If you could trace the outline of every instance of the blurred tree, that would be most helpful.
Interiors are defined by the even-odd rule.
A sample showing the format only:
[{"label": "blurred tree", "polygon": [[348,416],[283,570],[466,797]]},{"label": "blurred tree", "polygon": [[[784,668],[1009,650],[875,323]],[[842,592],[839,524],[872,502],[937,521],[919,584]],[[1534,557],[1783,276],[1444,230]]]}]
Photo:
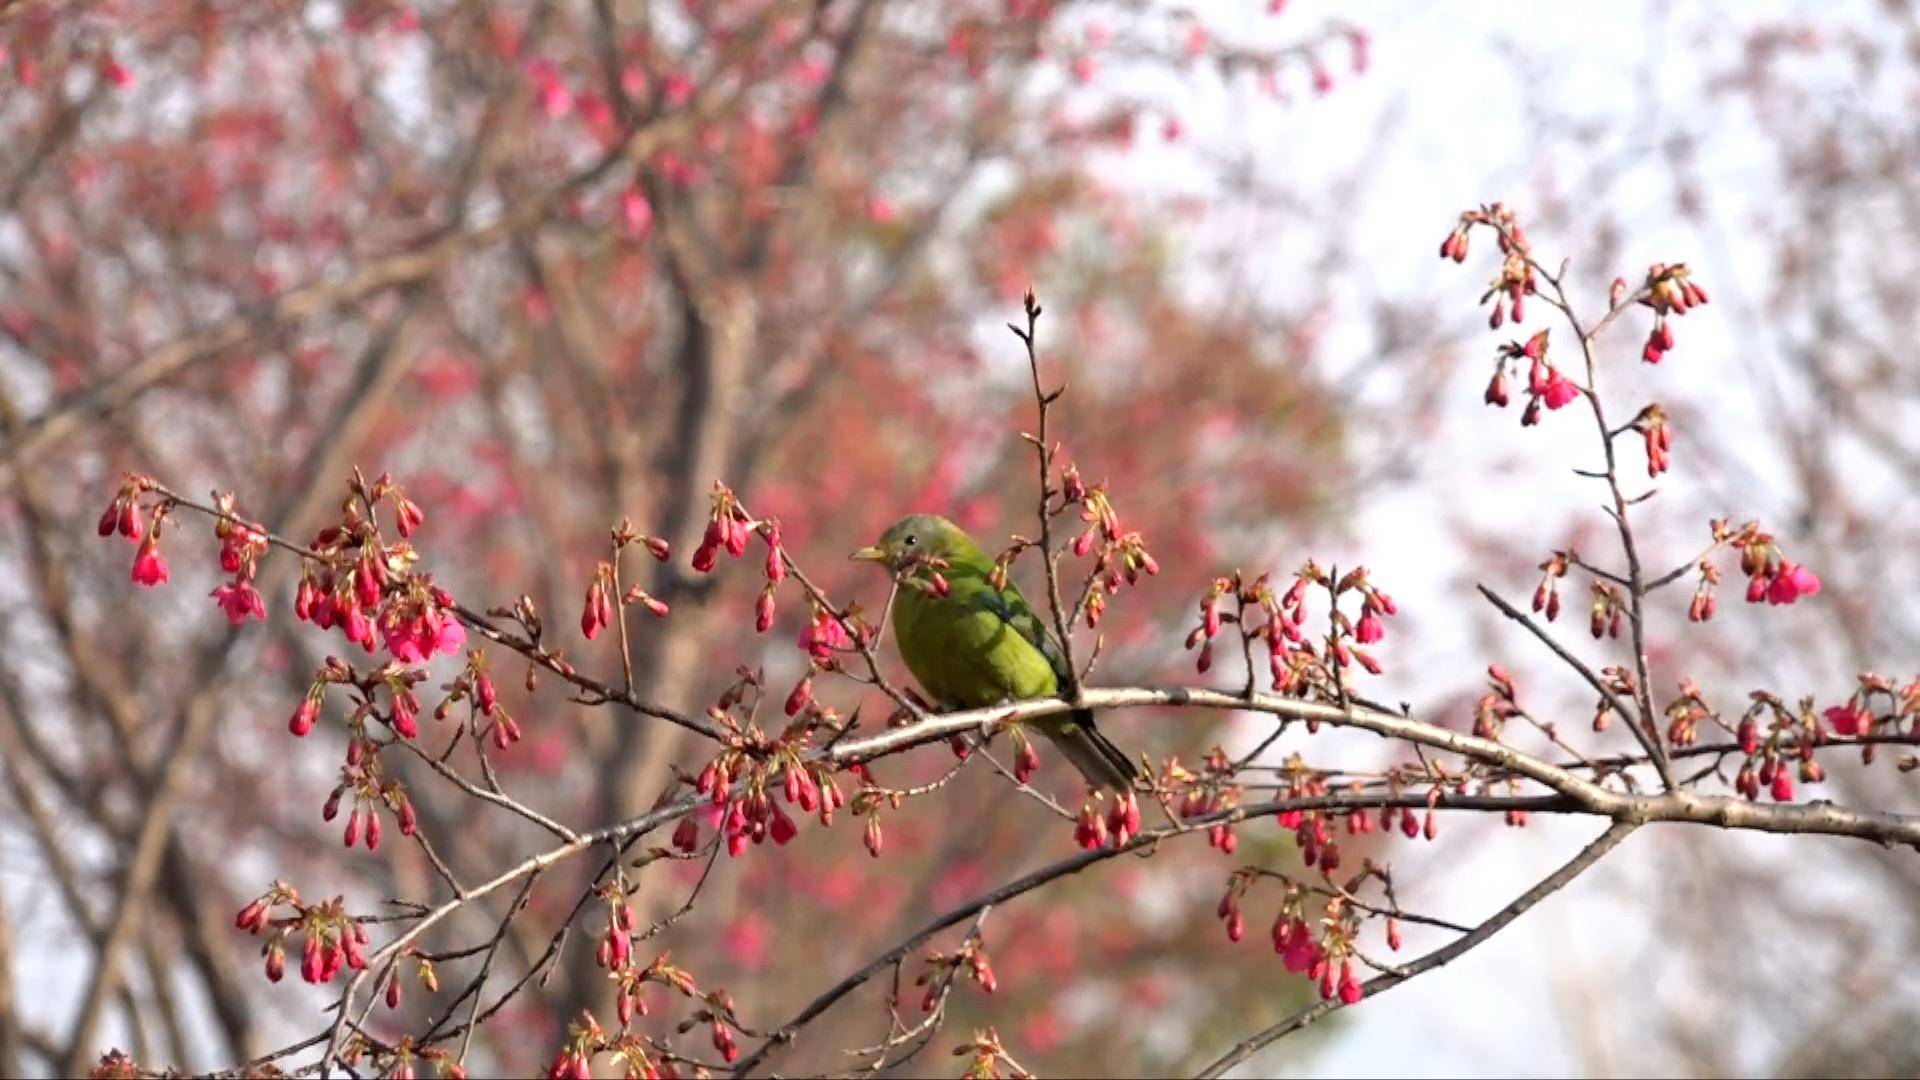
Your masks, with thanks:
[{"label": "blurred tree", "polygon": [[[1224,536],[1270,540],[1275,523],[1304,520],[1344,475],[1339,400],[1317,373],[1313,321],[1331,277],[1288,301],[1180,287],[1190,209],[1128,176],[1180,152],[1180,136],[1127,81],[1143,73],[1321,91],[1364,40],[1352,27],[1299,25],[1296,45],[1263,53],[1219,45],[1193,13],[1153,4],[787,2],[217,3],[159,0],[0,3],[0,730],[9,848],[31,869],[0,896],[13,974],[59,969],[48,993],[0,1009],[9,1060],[70,1069],[117,1040],[145,1059],[205,1068],[261,1053],[319,1000],[297,987],[262,994],[230,914],[274,875],[335,884],[356,904],[431,891],[435,869],[415,846],[378,860],[341,858],[315,811],[335,777],[331,753],[285,754],[281,726],[325,650],[286,615],[293,565],[264,570],[268,632],[215,631],[206,616],[211,566],[176,566],[176,590],[129,597],[119,554],[76,547],[120,471],[137,467],[199,492],[217,482],[278,534],[305,538],[331,519],[350,467],[389,468],[433,514],[421,543],[448,590],[477,607],[528,597],[563,628],[621,517],[690,551],[707,523],[709,485],[723,477],[840,591],[852,581],[833,561],[905,508],[940,509],[997,538],[1028,519],[1025,372],[980,337],[1036,281],[1055,313],[1042,346],[1075,388],[1061,416],[1071,458],[1125,486],[1124,512],[1172,566],[1212,565]],[[969,774],[947,810],[903,811],[882,874],[850,845],[808,835],[788,856],[717,870],[708,903],[674,929],[675,959],[724,985],[753,980],[768,1016],[798,1006],[813,973],[854,963],[965,889],[1014,874],[1069,833],[1038,833],[988,776]],[[1270,973],[1216,963],[1204,904],[1149,922],[1149,893],[1194,888],[1167,861],[995,916],[996,951],[1027,1063],[1095,1071],[1177,1070],[1195,1053],[1178,1029],[1226,1031]],[[694,755],[682,729],[526,690],[502,655],[498,681],[527,738],[497,763],[519,798],[565,821],[610,822],[646,810]],[[650,567],[638,585],[673,609],[667,634],[641,609],[630,615],[636,695],[697,714],[744,665],[766,664],[774,684],[800,670],[788,642],[809,613],[783,607],[770,649],[741,648],[754,590],[690,575],[679,560]],[[478,1040],[497,1068],[522,1072],[544,1060],[567,1018],[608,993],[582,933],[566,940],[557,977],[516,1000]],[[417,812],[461,881],[524,856],[548,838],[461,798],[421,795]],[[1114,617],[1103,674],[1115,679],[1152,674],[1186,571]],[[501,947],[515,968],[533,964],[574,893],[539,890]],[[646,921],[676,909],[694,868],[646,878],[636,906]],[[1202,753],[1219,734],[1197,723],[1155,736],[1162,752]],[[873,1041],[872,1013],[845,1011],[821,1047]],[[1130,1005],[1179,993],[1176,1030],[1140,1025]],[[1302,245],[1338,246],[1338,224],[1293,213]],[[460,914],[458,929],[483,935],[505,911],[507,897]],[[568,656],[603,670],[611,654],[591,645]]]}]

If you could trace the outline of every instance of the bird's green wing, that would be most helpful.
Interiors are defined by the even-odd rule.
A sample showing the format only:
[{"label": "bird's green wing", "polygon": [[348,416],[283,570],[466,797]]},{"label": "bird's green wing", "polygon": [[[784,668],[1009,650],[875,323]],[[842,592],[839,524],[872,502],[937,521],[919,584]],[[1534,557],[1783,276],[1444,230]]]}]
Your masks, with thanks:
[{"label": "bird's green wing", "polygon": [[986,588],[969,591],[977,605],[996,614],[1007,625],[1041,653],[1053,669],[1057,678],[1064,684],[1068,681],[1066,663],[1053,639],[1046,631],[1044,625],[1017,587],[1010,581],[1004,589],[994,589],[989,582]]}]

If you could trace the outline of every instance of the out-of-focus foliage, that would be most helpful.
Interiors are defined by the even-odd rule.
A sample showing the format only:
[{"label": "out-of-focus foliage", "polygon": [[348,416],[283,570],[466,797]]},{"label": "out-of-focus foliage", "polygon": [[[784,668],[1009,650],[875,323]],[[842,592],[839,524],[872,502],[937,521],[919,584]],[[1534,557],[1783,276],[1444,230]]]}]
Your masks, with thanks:
[{"label": "out-of-focus foliage", "polygon": [[[714,480],[727,479],[836,593],[854,583],[842,556],[907,508],[945,511],[990,542],[1030,527],[1030,402],[1017,349],[998,327],[1030,283],[1046,295],[1045,361],[1072,389],[1059,414],[1067,455],[1115,495],[1169,570],[1111,616],[1102,679],[1152,676],[1165,632],[1146,613],[1175,611],[1235,538],[1305,520],[1344,476],[1341,408],[1320,374],[1314,320],[1334,284],[1309,281],[1283,306],[1252,291],[1192,288],[1191,208],[1120,178],[1183,152],[1178,133],[1106,69],[1289,90],[1304,110],[1347,61],[1354,33],[1297,15],[1296,47],[1256,54],[1209,42],[1193,15],[1160,6],[1027,3],[214,3],[129,0],[106,4],[0,3],[0,731],[14,989],[39,983],[13,1061],[62,1062],[70,1038],[196,1069],[233,1064],[313,1025],[320,995],[292,983],[268,987],[231,913],[278,875],[362,908],[436,887],[417,848],[345,853],[318,811],[339,766],[330,728],[289,750],[285,719],[333,642],[290,619],[291,566],[264,576],[267,628],[232,633],[205,596],[215,568],[175,555],[174,589],[128,595],[124,552],[83,541],[123,469],[149,471],[197,495],[216,482],[277,532],[310,537],[354,466],[391,470],[430,513],[416,544],[448,590],[476,608],[529,596],[556,632],[569,625],[610,526],[624,516],[690,551]],[[1041,1071],[1174,1070],[1305,989],[1250,952],[1228,953],[1207,913],[1218,882],[1168,857],[1140,862],[993,917],[999,998],[958,993],[959,1020],[991,1022]],[[887,859],[871,861],[845,825],[717,871],[706,901],[662,941],[707,984],[731,986],[765,1024],[935,910],[1068,846],[1072,830],[982,775],[959,794],[891,820]],[[527,739],[500,761],[504,782],[531,805],[570,822],[610,822],[648,808],[687,759],[679,730],[519,686],[521,669],[498,656],[495,672]],[[672,564],[641,582],[674,609],[667,624],[632,616],[639,695],[697,713],[743,665],[765,665],[773,684],[798,672],[791,606],[765,639],[751,634],[753,583],[693,579]],[[539,1065],[579,1007],[608,1007],[588,934],[575,934],[553,980],[519,998],[479,1036],[485,1059],[513,1071]],[[535,851],[546,837],[463,799],[420,796],[421,827],[463,879]],[[95,1031],[72,1028],[83,981],[124,900],[131,935],[114,957],[122,984]],[[505,941],[502,964],[524,971],[573,900],[555,874]],[[1219,733],[1187,720],[1178,728],[1119,723],[1166,753],[1202,754]],[[122,893],[144,821],[166,820],[149,888]],[[839,1014],[817,1047],[871,1042],[880,1012],[872,1003]],[[698,867],[681,866],[639,894],[644,919],[671,911]],[[1288,207],[1301,242],[1337,248],[1339,226]],[[573,662],[613,672],[617,654],[568,636]],[[500,912],[472,911],[458,929],[481,935]],[[1262,105],[1260,123],[1284,132],[1289,112]],[[839,1059],[793,1057],[790,1068],[838,1068]]]}]

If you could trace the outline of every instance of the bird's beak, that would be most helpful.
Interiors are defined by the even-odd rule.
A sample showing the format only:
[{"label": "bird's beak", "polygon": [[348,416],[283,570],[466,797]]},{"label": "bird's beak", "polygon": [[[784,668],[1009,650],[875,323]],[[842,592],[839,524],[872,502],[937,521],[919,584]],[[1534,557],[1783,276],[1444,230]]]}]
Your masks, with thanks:
[{"label": "bird's beak", "polygon": [[870,561],[878,563],[885,563],[888,558],[885,551],[880,546],[868,546],[859,549],[852,553],[849,558],[855,561]]}]

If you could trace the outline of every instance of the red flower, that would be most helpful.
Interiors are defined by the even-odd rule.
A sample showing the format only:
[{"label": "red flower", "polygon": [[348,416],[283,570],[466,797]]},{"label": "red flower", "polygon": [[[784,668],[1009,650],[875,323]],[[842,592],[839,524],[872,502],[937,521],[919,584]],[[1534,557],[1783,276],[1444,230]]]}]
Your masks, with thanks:
[{"label": "red flower", "polygon": [[131,571],[131,579],[136,584],[148,587],[153,587],[167,582],[170,578],[167,566],[153,539],[143,541],[137,552]]},{"label": "red flower", "polygon": [[1542,390],[1541,396],[1548,409],[1556,410],[1572,402],[1578,395],[1578,388],[1556,369],[1552,373]]},{"label": "red flower", "polygon": [[265,621],[266,615],[263,599],[250,581],[238,581],[216,588],[211,594],[225,613],[230,625],[241,626],[249,617]]},{"label": "red flower", "polygon": [[1793,604],[1799,597],[1817,594],[1821,587],[1820,579],[1809,570],[1797,563],[1783,562],[1767,587],[1766,596],[1769,603],[1775,605]]},{"label": "red flower", "polygon": [[1873,715],[1852,700],[1843,705],[1825,709],[1825,716],[1835,733],[1843,735],[1859,735],[1868,733],[1872,723]]},{"label": "red flower", "polygon": [[385,645],[397,660],[408,663],[423,663],[436,652],[450,654],[458,652],[465,644],[466,632],[458,620],[429,605],[424,607],[413,619],[382,621],[381,632]]},{"label": "red flower", "polygon": [[798,638],[798,645],[816,661],[824,663],[833,659],[835,652],[851,646],[851,639],[841,621],[829,612],[817,610],[811,622],[801,629]]}]

